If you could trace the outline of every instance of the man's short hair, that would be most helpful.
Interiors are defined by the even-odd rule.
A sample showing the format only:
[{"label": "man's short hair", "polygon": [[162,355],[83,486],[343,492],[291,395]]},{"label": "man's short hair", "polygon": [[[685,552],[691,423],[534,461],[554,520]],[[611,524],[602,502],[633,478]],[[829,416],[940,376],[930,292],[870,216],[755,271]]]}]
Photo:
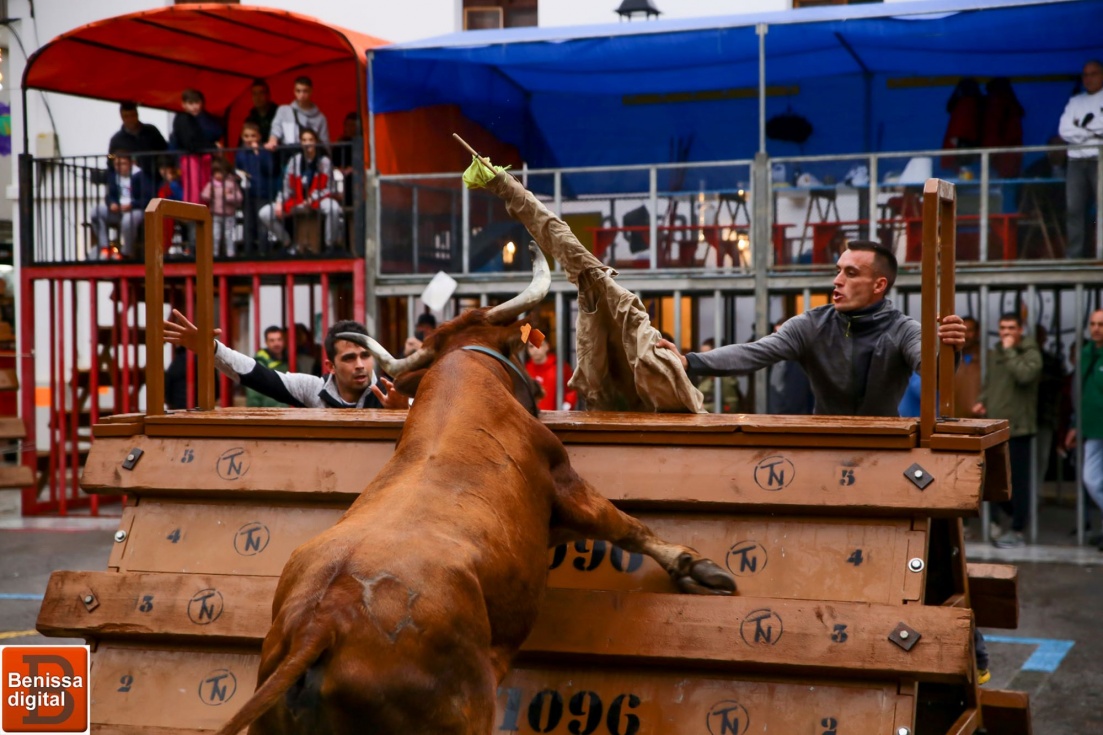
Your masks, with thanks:
[{"label": "man's short hair", "polygon": [[181,98],[183,102],[206,102],[203,93],[195,89],[190,88],[184,90],[182,93]]},{"label": "man's short hair", "polygon": [[284,330],[280,326],[272,325],[265,329],[264,334],[265,340],[272,333],[278,333],[282,335]]},{"label": "man's short hair", "polygon": [[710,337],[705,339],[701,343],[701,347],[707,347],[710,349],[716,349],[716,343],[715,339]]},{"label": "man's short hair", "polygon": [[251,83],[249,87],[255,87],[259,86],[265,88],[263,89],[269,90],[269,84],[265,79],[261,78],[254,78]]},{"label": "man's short hair", "polygon": [[1014,321],[1018,327],[1022,328],[1022,316],[1017,312],[1009,312],[1002,313],[999,319],[1000,322],[1007,321]]},{"label": "man's short hair", "polygon": [[294,85],[303,85],[312,89],[313,87],[312,79],[308,76],[303,75],[298,77],[294,79]]},{"label": "man's short hair", "polygon": [[874,253],[874,265],[877,275],[887,278],[886,290],[891,289],[896,279],[898,271],[898,264],[895,254],[880,242],[869,240],[852,240],[847,243],[847,249],[857,251],[869,251]]},{"label": "man's short hair", "polygon": [[326,357],[332,362],[336,356],[336,348],[337,334],[343,332],[351,332],[368,335],[368,331],[364,325],[358,322],[351,320],[342,320],[335,323],[328,329],[324,342],[324,349]]},{"label": "man's short hair", "polygon": [[434,330],[437,326],[437,321],[434,315],[429,313],[423,313],[417,317],[416,326],[426,326]]},{"label": "man's short hair", "polygon": [[359,112],[353,111],[348,113],[345,117],[345,121],[355,120],[359,121]]},{"label": "man's short hair", "polygon": [[138,107],[137,103],[132,100],[121,101],[119,108],[120,112],[137,111]]}]

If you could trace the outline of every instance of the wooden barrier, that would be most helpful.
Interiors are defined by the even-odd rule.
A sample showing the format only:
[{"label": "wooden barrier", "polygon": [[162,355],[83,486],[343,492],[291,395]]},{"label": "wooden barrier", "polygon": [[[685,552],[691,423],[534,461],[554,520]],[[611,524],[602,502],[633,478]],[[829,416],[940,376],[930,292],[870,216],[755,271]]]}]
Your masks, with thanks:
[{"label": "wooden barrier", "polygon": [[[933,420],[800,417],[548,413],[541,418],[564,442],[576,469],[616,504],[636,514],[664,537],[693,546],[728,568],[740,583],[737,597],[681,596],[654,562],[601,541],[581,541],[549,550],[549,587],[535,628],[498,693],[496,732],[743,735],[749,732],[942,734],[975,732],[989,713],[1013,732],[1030,732],[1025,694],[978,692],[973,649],[974,622],[1012,626],[1018,621],[1014,570],[996,565],[965,565],[960,517],[976,513],[981,500],[1008,497],[1007,423],[995,420],[947,421]],[[43,634],[93,640],[92,722],[99,733],[199,733],[220,727],[254,690],[261,640],[269,628],[276,580],[293,549],[333,524],[390,457],[405,414],[378,410],[234,409],[115,417],[97,426],[82,482],[87,492],[129,495],[105,572],[55,572],[37,621]]]}]

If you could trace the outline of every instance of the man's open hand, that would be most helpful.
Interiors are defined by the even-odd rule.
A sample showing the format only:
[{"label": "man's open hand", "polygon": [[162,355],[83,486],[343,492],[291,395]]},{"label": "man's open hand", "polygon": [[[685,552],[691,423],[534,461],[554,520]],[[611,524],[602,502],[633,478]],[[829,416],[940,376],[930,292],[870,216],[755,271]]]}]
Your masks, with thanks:
[{"label": "man's open hand", "polygon": [[683,369],[688,369],[688,361],[686,357],[682,355],[676,346],[668,340],[660,338],[656,345],[657,348],[666,349],[672,351],[678,358],[682,365]]},{"label": "man's open hand", "polygon": [[956,350],[965,344],[965,325],[963,319],[957,315],[948,315],[939,319],[939,325],[938,332],[940,341],[944,344],[952,347]]},{"label": "man's open hand", "polygon": [[393,382],[385,377],[380,377],[379,381],[386,389],[386,393],[381,389],[378,384],[374,384],[370,387],[372,391],[381,403],[383,408],[392,409],[402,409],[404,410],[409,408],[409,397],[395,389]]},{"label": "man's open hand", "polygon": [[[164,340],[171,344],[183,346],[190,351],[197,352],[201,342],[197,327],[177,310],[173,309],[172,316],[164,321]],[[215,328],[213,332],[213,339],[221,335],[222,330]]]}]

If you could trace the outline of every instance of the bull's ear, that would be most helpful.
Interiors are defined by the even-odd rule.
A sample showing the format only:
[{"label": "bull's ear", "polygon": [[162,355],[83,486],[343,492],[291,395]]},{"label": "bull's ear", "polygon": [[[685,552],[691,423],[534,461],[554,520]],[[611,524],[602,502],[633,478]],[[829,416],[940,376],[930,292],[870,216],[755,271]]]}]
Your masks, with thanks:
[{"label": "bull's ear", "polygon": [[395,388],[401,392],[411,397],[415,397],[420,383],[427,372],[429,368],[425,368],[411,372],[401,374],[394,382]]}]

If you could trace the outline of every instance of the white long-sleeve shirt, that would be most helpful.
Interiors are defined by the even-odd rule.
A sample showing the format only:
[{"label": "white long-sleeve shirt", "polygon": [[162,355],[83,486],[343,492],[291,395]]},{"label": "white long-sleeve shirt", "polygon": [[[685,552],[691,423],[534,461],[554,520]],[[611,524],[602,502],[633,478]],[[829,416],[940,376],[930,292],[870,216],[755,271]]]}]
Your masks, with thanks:
[{"label": "white long-sleeve shirt", "polygon": [[[1059,122],[1059,134],[1068,144],[1094,144],[1103,145],[1103,89],[1093,94],[1081,93],[1072,97],[1067,104]],[[1069,159],[1080,159],[1097,158],[1099,148],[1086,148],[1084,149],[1070,149],[1068,153]],[[1090,113],[1093,116],[1085,126],[1084,122]]]}]

